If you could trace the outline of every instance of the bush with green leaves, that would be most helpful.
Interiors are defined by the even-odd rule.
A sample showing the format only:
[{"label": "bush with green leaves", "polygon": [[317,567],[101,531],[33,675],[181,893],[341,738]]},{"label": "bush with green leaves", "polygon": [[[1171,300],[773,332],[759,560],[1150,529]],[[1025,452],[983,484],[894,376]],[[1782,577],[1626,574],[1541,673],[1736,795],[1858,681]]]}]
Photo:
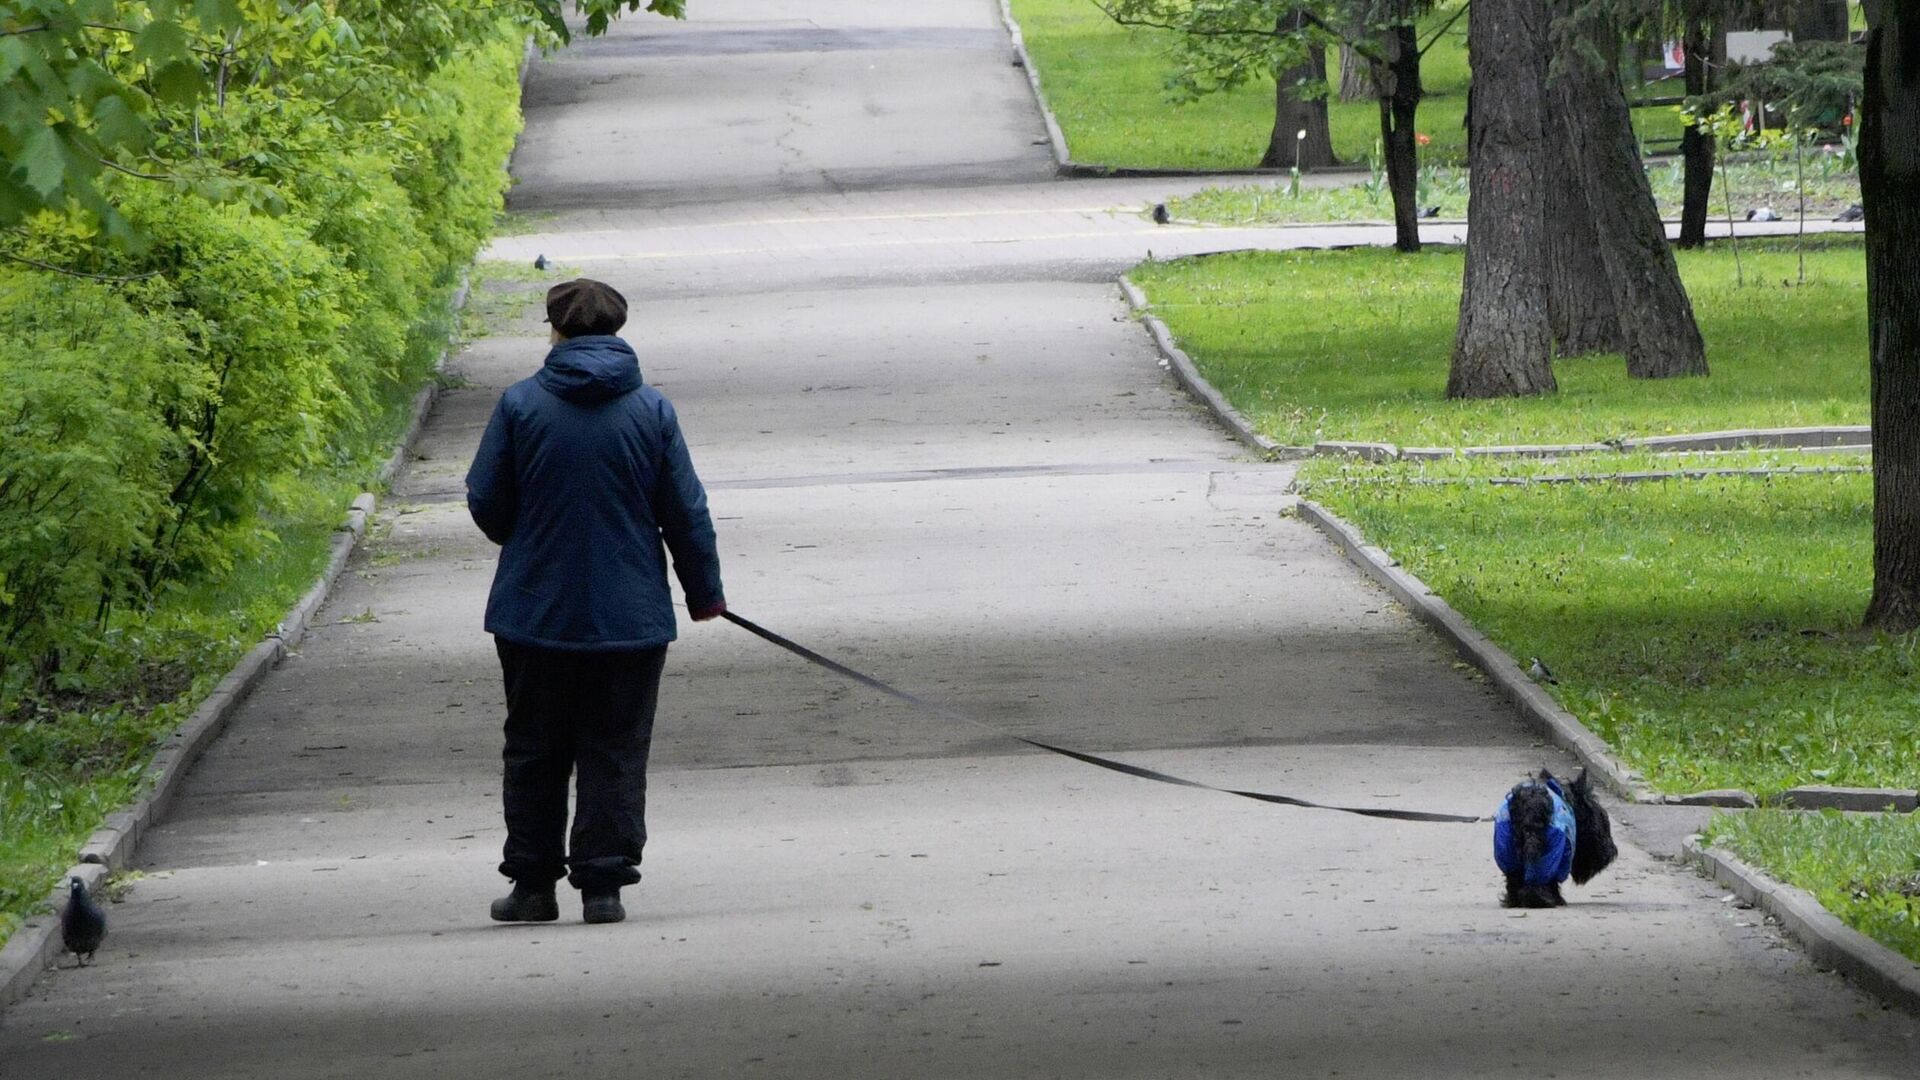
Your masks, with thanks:
[{"label": "bush with green leaves", "polygon": [[218,109],[202,110],[193,137],[250,150],[250,179],[271,189],[273,214],[256,202],[209,197],[195,188],[119,174],[102,184],[117,212],[144,240],[132,249],[110,242],[90,214],[43,211],[7,232],[14,263],[0,271],[0,718],[20,716],[29,699],[84,685],[117,620],[139,619],[165,591],[271,549],[274,520],[309,477],[364,460],[387,412],[428,374],[444,297],[487,233],[507,182],[503,165],[517,130],[517,67],[524,39],[519,25],[501,20],[483,40],[448,46],[404,102],[369,103],[304,95],[301,76],[233,90]]},{"label": "bush with green leaves", "polygon": [[203,320],[191,311],[170,306],[167,291],[145,284],[128,290],[54,274],[0,269],[0,668],[13,682],[47,686],[61,674],[61,658],[84,644],[82,637],[141,576],[160,525],[170,514],[171,486],[188,453],[175,418],[198,414],[214,400],[214,383],[198,352]]}]

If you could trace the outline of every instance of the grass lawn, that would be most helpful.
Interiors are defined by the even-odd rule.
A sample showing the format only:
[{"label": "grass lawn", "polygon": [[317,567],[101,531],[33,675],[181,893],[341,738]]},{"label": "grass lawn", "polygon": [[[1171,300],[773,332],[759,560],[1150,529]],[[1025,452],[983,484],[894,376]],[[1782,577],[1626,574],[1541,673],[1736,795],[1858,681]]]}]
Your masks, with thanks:
[{"label": "grass lawn", "polygon": [[[1393,209],[1383,174],[1376,173],[1348,187],[1302,189],[1293,195],[1284,181],[1247,187],[1214,188],[1166,201],[1173,215],[1182,219],[1234,226],[1365,220],[1391,221]],[[1799,203],[1792,162],[1740,163],[1729,168],[1735,217],[1742,220],[1750,209],[1767,205],[1787,221],[1796,217]],[[1861,199],[1857,172],[1836,167],[1831,156],[1823,154],[1827,167],[1807,170],[1807,219],[1812,222],[1826,221]],[[1422,207],[1439,207],[1438,218],[1465,219],[1469,202],[1466,170],[1447,166],[1428,166],[1421,171],[1417,201]],[[1678,159],[1649,166],[1651,185],[1663,218],[1678,220],[1683,196],[1683,169]],[[1716,170],[1711,199],[1711,220],[1724,223],[1726,214],[1725,189],[1721,173]]]},{"label": "grass lawn", "polygon": [[[1561,680],[1553,694],[1659,788],[1670,793],[1733,786],[1765,794],[1800,784],[1920,787],[1920,747],[1912,719],[1920,711],[1919,636],[1885,637],[1856,632],[1871,582],[1871,477],[1861,474],[1737,477],[1667,482],[1496,486],[1484,482],[1422,483],[1425,469],[1316,463],[1304,485],[1308,495],[1348,518],[1515,657],[1540,656]],[[1493,473],[1497,462],[1451,469]]]},{"label": "grass lawn", "polygon": [[[1010,0],[1049,103],[1066,136],[1071,156],[1078,162],[1125,167],[1209,169],[1244,169],[1258,164],[1274,126],[1274,89],[1270,78],[1257,79],[1234,90],[1182,105],[1168,99],[1167,77],[1177,70],[1176,35],[1166,31],[1118,26],[1089,0]],[[1440,35],[1422,61],[1423,97],[1416,128],[1432,140],[1423,150],[1425,161],[1458,162],[1464,154],[1464,117],[1469,71],[1466,49],[1466,17],[1451,22],[1456,5],[1446,2],[1422,22],[1422,42]],[[1330,102],[1329,121],[1334,151],[1345,162],[1365,164],[1379,140],[1379,109],[1375,101],[1345,102]],[[1653,149],[1678,138],[1679,124],[1667,108],[1635,109],[1635,126]],[[1337,85],[1337,51],[1330,59],[1330,78]]]},{"label": "grass lawn", "polygon": [[1852,816],[1831,812],[1811,814],[1768,811],[1718,816],[1708,830],[1707,837],[1774,875],[1814,894],[1821,904],[1866,934],[1920,962],[1920,815]]},{"label": "grass lawn", "polygon": [[1699,379],[1629,380],[1618,357],[1590,357],[1555,363],[1560,392],[1550,397],[1450,403],[1443,397],[1464,259],[1459,250],[1433,248],[1414,257],[1378,250],[1238,254],[1142,265],[1131,274],[1204,374],[1264,433],[1287,445],[1341,438],[1429,446],[1599,441],[1625,437],[1745,427],[1866,423],[1867,381],[1863,248],[1857,236],[1809,240],[1808,284],[1798,286],[1790,241],[1740,242],[1747,284],[1738,287],[1731,248],[1679,253],[1714,374]]}]

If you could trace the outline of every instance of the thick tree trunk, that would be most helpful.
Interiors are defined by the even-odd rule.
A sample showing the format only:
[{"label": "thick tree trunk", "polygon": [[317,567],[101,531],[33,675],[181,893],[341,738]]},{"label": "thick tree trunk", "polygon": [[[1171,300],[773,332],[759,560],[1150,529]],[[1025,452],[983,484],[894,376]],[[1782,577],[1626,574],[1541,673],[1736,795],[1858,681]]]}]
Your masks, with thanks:
[{"label": "thick tree trunk", "polygon": [[1378,89],[1382,144],[1386,159],[1388,184],[1393,203],[1397,249],[1403,252],[1420,251],[1417,198],[1418,160],[1416,121],[1418,104],[1422,96],[1417,27],[1410,23],[1391,28],[1383,37],[1381,48],[1387,63],[1378,66],[1370,82]]},{"label": "thick tree trunk", "polygon": [[1802,0],[1794,6],[1793,35],[1795,42],[1816,41],[1846,41],[1850,33],[1849,6],[1848,0]]},{"label": "thick tree trunk", "polygon": [[1562,182],[1549,182],[1546,187],[1546,222],[1550,259],[1549,308],[1556,355],[1563,358],[1625,351],[1625,340],[1599,238],[1579,176],[1570,129],[1580,118],[1558,114],[1556,96],[1549,94],[1549,145],[1552,156],[1548,175],[1566,179]]},{"label": "thick tree trunk", "polygon": [[1468,137],[1471,158],[1469,224],[1460,315],[1447,386],[1448,398],[1478,398],[1549,393],[1557,389],[1550,364],[1552,342],[1548,311],[1544,192],[1550,158],[1546,133],[1546,11],[1537,0],[1475,0],[1469,12],[1469,48],[1474,89]]},{"label": "thick tree trunk", "polygon": [[1571,164],[1582,187],[1611,289],[1629,375],[1640,379],[1708,374],[1704,346],[1642,164],[1627,101],[1612,71],[1572,48],[1559,49],[1560,70],[1553,82],[1553,101],[1571,147]]},{"label": "thick tree trunk", "polygon": [[[1268,147],[1260,163],[1263,168],[1298,168],[1306,170],[1330,167],[1338,163],[1331,146],[1326,95],[1327,75],[1324,48],[1310,48],[1307,62],[1275,74],[1276,92],[1275,121]],[[1296,12],[1281,17],[1283,30],[1293,23],[1296,29],[1304,25],[1304,16]],[[1312,91],[1312,100],[1302,100],[1302,91]],[[1301,131],[1306,131],[1305,139],[1298,137]]]},{"label": "thick tree trunk", "polygon": [[1920,7],[1887,0],[1869,7],[1870,32],[1859,124],[1860,179],[1867,224],[1867,302],[1869,319],[1874,496],[1874,584],[1865,620],[1869,626],[1900,632],[1920,627]]},{"label": "thick tree trunk", "polygon": [[[1697,248],[1705,245],[1715,158],[1715,143],[1712,135],[1690,126],[1684,131],[1681,150],[1684,169],[1684,188],[1680,231],[1677,243],[1681,248]],[[1690,26],[1684,38],[1685,62],[1684,77],[1688,96],[1704,95],[1711,87],[1708,60],[1713,41],[1703,25],[1697,23]]]},{"label": "thick tree trunk", "polygon": [[1371,65],[1350,46],[1342,45],[1339,50],[1340,75],[1338,93],[1340,101],[1348,103],[1369,100],[1377,96],[1372,76]]}]

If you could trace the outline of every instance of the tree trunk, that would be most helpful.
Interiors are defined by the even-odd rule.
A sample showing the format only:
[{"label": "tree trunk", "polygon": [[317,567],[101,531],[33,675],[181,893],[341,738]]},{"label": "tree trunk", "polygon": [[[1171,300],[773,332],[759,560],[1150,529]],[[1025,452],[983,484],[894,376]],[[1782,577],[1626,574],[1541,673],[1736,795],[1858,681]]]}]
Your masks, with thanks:
[{"label": "tree trunk", "polygon": [[1469,49],[1474,90],[1468,139],[1471,158],[1469,224],[1460,314],[1447,387],[1448,398],[1479,398],[1549,393],[1557,389],[1550,363],[1552,342],[1547,293],[1548,268],[1544,195],[1549,157],[1546,133],[1546,11],[1537,0],[1475,0],[1469,11]]},{"label": "tree trunk", "polygon": [[1559,114],[1555,95],[1549,95],[1549,136],[1551,159],[1549,176],[1568,178],[1568,182],[1550,182],[1546,188],[1546,222],[1550,259],[1549,308],[1556,355],[1563,358],[1624,351],[1626,344],[1600,240],[1580,182],[1570,129],[1580,119]]},{"label": "tree trunk", "polygon": [[1794,6],[1793,37],[1796,42],[1819,41],[1846,41],[1850,35],[1849,4],[1846,0],[1802,0]]},{"label": "tree trunk", "polygon": [[[1690,126],[1684,130],[1681,149],[1684,167],[1684,191],[1678,247],[1697,248],[1705,245],[1715,158],[1715,140],[1709,133]],[[1712,88],[1708,61],[1713,40],[1703,24],[1690,24],[1684,39],[1685,63],[1684,76],[1688,96],[1703,95]]]},{"label": "tree trunk", "polygon": [[1708,374],[1702,340],[1641,161],[1627,101],[1610,66],[1596,63],[1576,48],[1558,48],[1559,73],[1553,81],[1553,101],[1572,149],[1570,162],[1582,188],[1611,288],[1614,309],[1620,314],[1621,343],[1630,377],[1655,378]]},{"label": "tree trunk", "polygon": [[1382,37],[1381,48],[1387,63],[1378,65],[1370,81],[1379,93],[1381,136],[1395,218],[1396,250],[1412,253],[1420,250],[1417,197],[1418,157],[1416,124],[1417,106],[1423,94],[1420,77],[1420,59],[1416,24],[1408,23],[1393,27]]},{"label": "tree trunk", "polygon": [[[1288,70],[1275,72],[1276,94],[1275,122],[1267,149],[1260,163],[1263,168],[1298,168],[1306,170],[1330,167],[1338,163],[1331,146],[1326,95],[1327,80],[1325,52],[1322,47],[1309,48],[1307,61]],[[1283,30],[1304,28],[1304,14],[1298,11],[1282,16],[1279,27]],[[1303,90],[1313,95],[1310,100],[1302,100]],[[1298,136],[1301,131],[1307,132],[1304,140]]]},{"label": "tree trunk", "polygon": [[1372,77],[1371,65],[1350,46],[1342,45],[1339,50],[1340,79],[1338,92],[1340,101],[1348,103],[1369,100],[1377,96]]},{"label": "tree trunk", "polygon": [[1920,10],[1910,3],[1886,0],[1869,6],[1870,28],[1863,101],[1859,110],[1860,179],[1867,224],[1866,241],[1874,485],[1874,583],[1866,615],[1867,626],[1901,632],[1920,627]]}]

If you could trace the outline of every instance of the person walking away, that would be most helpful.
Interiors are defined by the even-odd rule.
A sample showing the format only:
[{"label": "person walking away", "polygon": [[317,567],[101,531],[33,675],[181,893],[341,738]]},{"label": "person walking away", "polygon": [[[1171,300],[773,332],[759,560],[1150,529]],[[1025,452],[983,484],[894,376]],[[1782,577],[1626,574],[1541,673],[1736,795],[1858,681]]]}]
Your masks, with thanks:
[{"label": "person walking away", "polygon": [[[627,320],[626,299],[605,283],[582,279],[555,285],[546,297],[553,344],[540,371],[503,392],[466,479],[470,513],[485,535],[502,547],[484,619],[501,661],[506,699],[503,808],[507,833],[500,870],[513,884],[510,894],[492,902],[491,917],[502,922],[557,920],[556,882],[563,876],[582,894],[584,922],[607,923],[624,919],[620,888],[637,882],[645,839],[645,776],[662,669],[676,629],[666,571],[669,552],[694,621],[713,619],[725,611],[715,532],[674,408],[658,391],[644,384],[635,352],[617,333]],[[577,803],[568,829],[569,777],[577,777]]]}]

